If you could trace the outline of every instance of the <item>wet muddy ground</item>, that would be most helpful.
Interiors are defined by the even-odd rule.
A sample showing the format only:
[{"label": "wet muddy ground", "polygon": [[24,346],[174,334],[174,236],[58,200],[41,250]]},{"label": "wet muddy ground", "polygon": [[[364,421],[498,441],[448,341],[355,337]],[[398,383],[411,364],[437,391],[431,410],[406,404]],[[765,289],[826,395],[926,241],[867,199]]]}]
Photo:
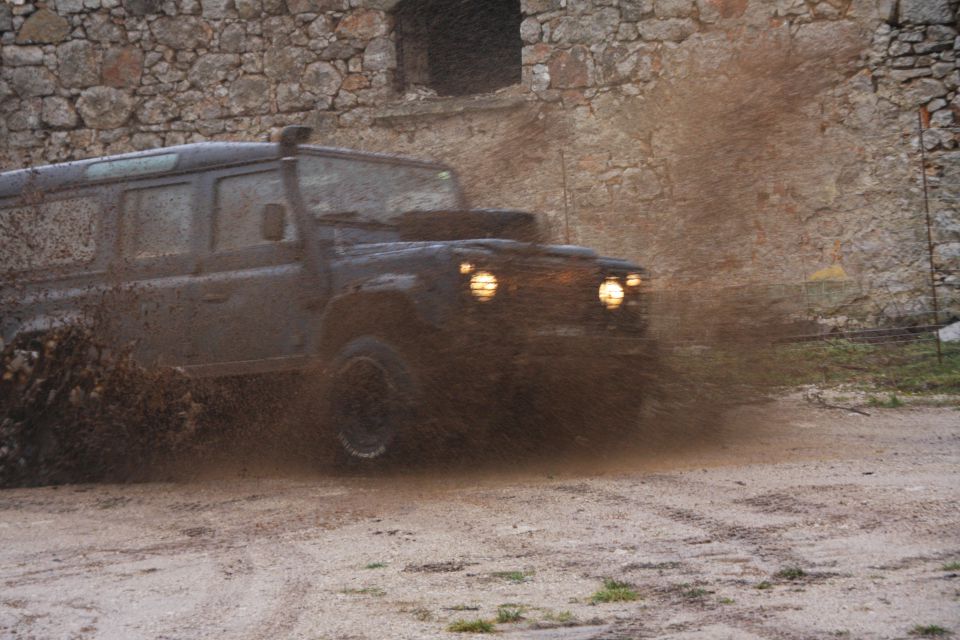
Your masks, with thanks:
[{"label": "wet muddy ground", "polygon": [[[907,638],[916,626],[937,625],[960,633],[960,572],[950,566],[960,560],[960,414],[955,408],[871,409],[869,416],[812,407],[794,398],[728,415],[719,444],[626,459],[546,460],[522,468],[364,477],[228,475],[188,482],[129,485],[81,485],[0,491],[0,638],[262,638],[351,639],[472,637],[446,630],[455,620],[496,619],[498,607],[509,603],[524,619],[494,626],[504,637],[565,639],[660,638]],[[606,577],[630,583],[639,597],[634,601],[591,604]]]}]

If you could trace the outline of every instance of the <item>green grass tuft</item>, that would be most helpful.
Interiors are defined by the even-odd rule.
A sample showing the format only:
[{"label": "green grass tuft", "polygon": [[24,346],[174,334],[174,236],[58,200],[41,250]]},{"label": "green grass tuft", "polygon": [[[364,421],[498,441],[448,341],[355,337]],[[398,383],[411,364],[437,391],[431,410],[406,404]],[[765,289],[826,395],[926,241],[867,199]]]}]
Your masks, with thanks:
[{"label": "green grass tuft", "polygon": [[467,620],[459,619],[450,624],[447,628],[448,631],[462,633],[492,633],[494,630],[494,624],[487,620],[479,619],[469,621]]},{"label": "green grass tuft", "polygon": [[903,402],[895,393],[891,393],[886,399],[883,399],[872,396],[869,397],[868,404],[873,407],[894,409],[895,408],[899,408],[904,406]]},{"label": "green grass tuft", "polygon": [[523,612],[522,608],[518,608],[501,606],[498,609],[496,622],[501,624],[518,622],[523,619]]},{"label": "green grass tuft", "polygon": [[773,584],[768,581],[764,580],[756,585],[755,588],[759,590],[768,590],[773,588]]},{"label": "green grass tuft", "polygon": [[947,571],[960,571],[960,561],[953,561],[948,563],[947,563],[942,566],[942,570]]},{"label": "green grass tuft", "polygon": [[378,587],[365,587],[360,589],[350,588],[341,590],[340,593],[348,595],[368,595],[376,597],[381,597],[386,595],[386,591]]},{"label": "green grass tuft", "polygon": [[936,625],[916,625],[910,632],[911,635],[923,637],[943,637],[952,635],[952,632],[942,626]]},{"label": "green grass tuft", "polygon": [[491,574],[494,577],[509,581],[515,583],[520,583],[525,582],[534,575],[534,571],[504,571],[500,572],[495,572]]},{"label": "green grass tuft", "polygon": [[369,570],[386,568],[387,564],[383,562],[373,562],[373,563],[366,564],[364,568]]},{"label": "green grass tuft", "polygon": [[603,588],[594,593],[591,597],[591,604],[634,601],[640,598],[638,594],[629,583],[622,582],[611,579],[606,579],[603,584]]},{"label": "green grass tuft", "polygon": [[565,610],[558,612],[547,611],[544,615],[544,619],[548,621],[561,623],[563,624],[571,622],[575,620],[574,615],[569,610]]},{"label": "green grass tuft", "polygon": [[800,580],[807,576],[807,574],[802,568],[795,566],[781,568],[782,569],[775,574],[775,577],[790,581]]},{"label": "green grass tuft", "polygon": [[[702,599],[715,592],[699,587],[694,587],[690,588],[686,588],[682,590],[682,597],[692,600],[697,600]],[[687,585],[682,585],[683,587]]]}]

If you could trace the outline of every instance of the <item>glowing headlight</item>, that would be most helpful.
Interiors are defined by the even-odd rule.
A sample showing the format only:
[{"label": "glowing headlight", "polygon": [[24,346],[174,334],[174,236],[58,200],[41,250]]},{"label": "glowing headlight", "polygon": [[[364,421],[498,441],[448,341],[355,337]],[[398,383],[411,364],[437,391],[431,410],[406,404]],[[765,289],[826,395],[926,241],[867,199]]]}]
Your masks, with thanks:
[{"label": "glowing headlight", "polygon": [[624,291],[623,287],[616,278],[609,277],[600,285],[598,293],[600,301],[608,309],[616,309],[623,303],[624,295]]},{"label": "glowing headlight", "polygon": [[496,294],[498,283],[496,276],[490,272],[484,271],[477,271],[471,276],[470,283],[470,289],[472,294],[477,300],[482,302],[491,300]]},{"label": "glowing headlight", "polygon": [[641,285],[642,279],[640,275],[635,273],[631,273],[626,276],[625,280],[625,284],[629,287],[636,287]]},{"label": "glowing headlight", "polygon": [[473,264],[469,262],[462,262],[459,266],[459,270],[462,275],[466,275],[472,273],[475,268]]}]

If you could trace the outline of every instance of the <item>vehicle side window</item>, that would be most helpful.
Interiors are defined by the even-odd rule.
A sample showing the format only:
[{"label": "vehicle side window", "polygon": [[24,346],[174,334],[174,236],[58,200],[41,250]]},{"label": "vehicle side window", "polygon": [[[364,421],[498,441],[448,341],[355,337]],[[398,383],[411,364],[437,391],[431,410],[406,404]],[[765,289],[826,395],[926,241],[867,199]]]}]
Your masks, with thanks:
[{"label": "vehicle side window", "polygon": [[[289,242],[295,240],[296,232],[293,220],[285,201],[279,171],[268,171],[231,176],[218,180],[216,184],[216,205],[213,234],[213,251],[218,252],[230,251],[277,242]],[[273,225],[278,228],[272,232],[267,228]]]},{"label": "vehicle side window", "polygon": [[149,258],[189,253],[191,246],[191,234],[193,210],[193,187],[189,182],[130,190],[123,194],[123,254],[128,257]]},{"label": "vehicle side window", "polygon": [[100,205],[97,199],[92,197],[78,197],[69,199],[49,201],[38,204],[0,209],[0,238],[4,238],[0,246],[0,272],[13,272],[70,265],[79,265],[91,262],[96,255],[97,223],[100,213]]}]

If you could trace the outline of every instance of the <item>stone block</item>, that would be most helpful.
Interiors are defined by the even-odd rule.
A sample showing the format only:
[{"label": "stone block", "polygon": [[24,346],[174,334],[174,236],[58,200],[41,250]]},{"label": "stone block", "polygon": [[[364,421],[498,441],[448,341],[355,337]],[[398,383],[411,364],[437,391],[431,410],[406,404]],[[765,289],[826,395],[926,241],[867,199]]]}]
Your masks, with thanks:
[{"label": "stone block", "polygon": [[388,34],[389,28],[389,22],[384,12],[373,10],[357,10],[345,16],[336,27],[336,32],[338,36],[350,39],[361,40],[368,40]]},{"label": "stone block", "polygon": [[103,86],[87,88],[82,92],[77,102],[77,109],[86,126],[96,129],[113,129],[123,126],[132,114],[135,104],[134,99],[127,93],[115,88]]},{"label": "stone block", "polygon": [[949,24],[956,21],[957,17],[951,8],[949,0],[899,0],[898,19],[901,24],[912,24],[916,25],[929,24]]},{"label": "stone block", "polygon": [[77,114],[70,100],[57,96],[51,96],[43,99],[41,117],[43,123],[53,128],[64,129],[74,128],[78,122]]},{"label": "stone block", "polygon": [[31,15],[25,20],[18,33],[16,39],[17,44],[30,43],[48,44],[61,42],[68,36],[70,29],[69,24],[65,18],[47,9],[40,9]]},{"label": "stone block", "polygon": [[696,32],[697,26],[693,20],[681,18],[670,18],[666,19],[645,20],[637,24],[640,38],[651,41],[657,41],[680,42]]},{"label": "stone block", "polygon": [[592,57],[587,47],[578,45],[573,47],[569,50],[556,51],[551,57],[548,64],[550,79],[550,88],[566,89],[592,86],[594,82],[594,69]]},{"label": "stone block", "polygon": [[55,76],[48,70],[42,67],[18,67],[13,69],[9,77],[10,85],[15,93],[22,98],[51,95],[56,91],[57,85]]},{"label": "stone block", "polygon": [[212,36],[212,31],[207,23],[200,19],[192,16],[179,16],[177,17],[161,17],[151,23],[151,32],[158,43],[176,50],[194,50],[207,43]]},{"label": "stone block", "polygon": [[540,41],[542,30],[540,23],[535,17],[528,17],[523,20],[520,25],[520,35],[522,40],[527,43],[535,43]]},{"label": "stone block", "polygon": [[629,22],[636,22],[647,17],[651,16],[654,10],[653,0],[621,0],[620,5],[620,11],[622,20]]},{"label": "stone block", "polygon": [[5,3],[0,5],[0,33],[14,30],[13,29],[13,16],[11,7]]},{"label": "stone block", "polygon": [[104,55],[101,73],[101,84],[112,87],[134,87],[139,85],[143,70],[143,52],[138,48],[132,47],[110,48]]},{"label": "stone block", "polygon": [[122,42],[125,38],[125,30],[119,25],[114,23],[109,15],[95,14],[85,20],[85,29],[88,39],[99,42]]},{"label": "stone block", "polygon": [[654,7],[654,13],[659,18],[687,18],[692,17],[694,10],[694,0],[655,0]]},{"label": "stone block", "polygon": [[264,54],[264,72],[272,81],[294,82],[300,80],[306,66],[315,56],[307,49],[299,47],[271,47]]},{"label": "stone block", "polygon": [[200,89],[218,85],[224,81],[230,71],[240,66],[240,55],[228,53],[209,53],[199,56],[192,66],[187,76],[192,86]]},{"label": "stone block", "polygon": [[85,8],[85,4],[84,0],[56,0],[55,5],[57,13],[61,15],[66,14],[83,12]]},{"label": "stone block", "polygon": [[342,81],[342,77],[339,71],[330,63],[321,61],[310,64],[303,75],[303,79],[302,83],[305,89],[315,94],[331,96],[335,95],[340,88]]},{"label": "stone block", "polygon": [[157,14],[161,12],[162,8],[162,0],[123,0],[123,6],[128,15],[137,16],[143,16]]},{"label": "stone block", "polygon": [[229,92],[229,107],[234,114],[243,115],[263,114],[270,112],[270,82],[265,76],[242,76],[232,83]]},{"label": "stone block", "polygon": [[176,118],[178,114],[178,107],[173,101],[163,96],[157,96],[144,101],[137,110],[136,115],[139,122],[146,124],[160,124],[167,122]]},{"label": "stone block", "polygon": [[90,42],[82,40],[76,40],[58,46],[56,55],[58,62],[57,72],[61,83],[64,87],[84,88],[100,84],[100,68],[99,59],[96,49]]},{"label": "stone block", "polygon": [[376,38],[369,43],[364,52],[363,57],[363,69],[367,70],[378,71],[393,69],[397,67],[396,50],[395,43],[387,38]]},{"label": "stone block", "polygon": [[5,67],[28,66],[42,65],[44,57],[43,49],[38,46],[25,46],[7,45],[0,48],[0,59]]}]

